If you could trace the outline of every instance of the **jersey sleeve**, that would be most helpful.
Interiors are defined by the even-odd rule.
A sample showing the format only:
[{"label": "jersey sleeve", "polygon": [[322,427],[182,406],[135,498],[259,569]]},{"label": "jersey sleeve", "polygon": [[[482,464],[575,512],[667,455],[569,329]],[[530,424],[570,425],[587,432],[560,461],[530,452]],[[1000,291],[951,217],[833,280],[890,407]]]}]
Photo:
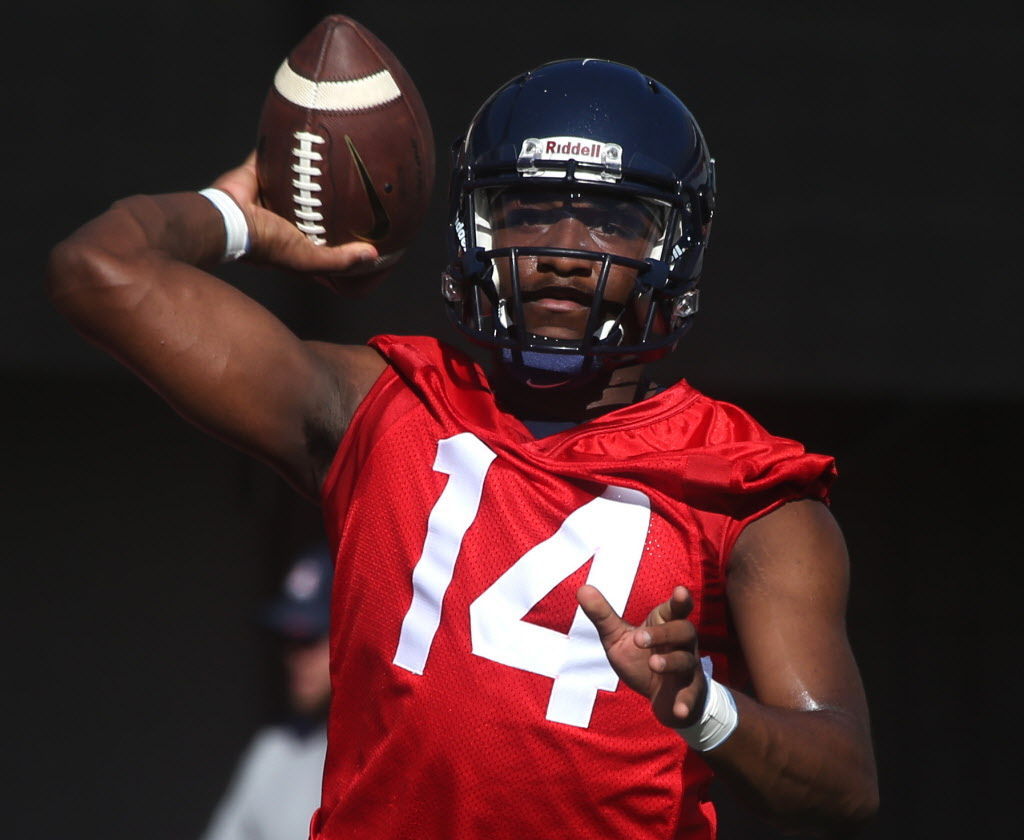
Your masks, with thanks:
[{"label": "jersey sleeve", "polygon": [[690,455],[687,482],[694,494],[708,489],[724,499],[725,526],[721,533],[720,555],[726,563],[742,530],[750,523],[789,502],[804,499],[813,499],[829,505],[831,487],[837,476],[835,460],[830,456],[808,452],[798,441],[770,434],[745,411],[729,403],[714,402],[712,411],[716,414],[715,427],[706,447]]}]

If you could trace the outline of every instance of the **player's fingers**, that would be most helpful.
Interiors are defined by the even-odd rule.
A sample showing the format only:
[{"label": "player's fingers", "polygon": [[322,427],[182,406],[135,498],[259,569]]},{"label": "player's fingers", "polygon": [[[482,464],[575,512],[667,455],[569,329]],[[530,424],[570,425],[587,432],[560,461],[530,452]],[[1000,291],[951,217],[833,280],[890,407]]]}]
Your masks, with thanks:
[{"label": "player's fingers", "polygon": [[[255,159],[255,151],[252,151],[240,165],[224,173],[214,180],[211,186],[229,193],[242,208],[244,213],[246,205],[256,204],[258,189]],[[253,223],[250,218],[250,229]]]},{"label": "player's fingers", "polygon": [[251,257],[258,261],[264,261],[299,272],[321,274],[326,275],[340,273],[378,257],[378,252],[370,243],[354,242],[332,247],[314,244],[288,221],[263,208],[251,207],[249,216],[252,245]]},{"label": "player's fingers", "polygon": [[366,262],[374,260],[377,256],[376,249],[365,243],[350,243],[330,248],[315,246],[310,243],[296,242],[280,249],[273,255],[272,260],[275,264],[300,272],[321,275],[339,275]]},{"label": "player's fingers", "polygon": [[695,626],[690,622],[683,620],[675,620],[663,624],[645,627],[638,635],[638,643],[641,647],[662,649],[666,648],[692,650],[696,648],[697,635]]},{"label": "player's fingers", "polygon": [[616,640],[625,632],[630,629],[630,625],[623,621],[596,587],[588,584],[581,587],[577,593],[577,600],[583,611],[594,625],[603,643],[608,644]]},{"label": "player's fingers", "polygon": [[376,259],[378,255],[376,249],[366,243],[355,242],[329,248],[315,246],[311,249],[297,249],[290,267],[303,272],[332,275],[342,274],[346,271]]},{"label": "player's fingers", "polygon": [[669,620],[682,619],[688,617],[693,608],[693,599],[688,589],[683,586],[676,586],[667,604]]},{"label": "player's fingers", "polygon": [[658,674],[670,674],[686,685],[691,681],[697,665],[697,659],[695,655],[688,651],[677,650],[666,653],[660,653],[652,655],[649,660],[649,667]]},{"label": "player's fingers", "polygon": [[693,601],[688,589],[682,586],[676,586],[668,600],[660,604],[649,614],[646,624],[654,626],[669,621],[686,618],[693,609]]},{"label": "player's fingers", "polygon": [[704,702],[701,698],[701,692],[704,685],[695,680],[685,688],[678,691],[674,696],[672,706],[672,713],[680,722],[676,725],[687,726],[697,722],[697,715],[694,714],[695,710],[702,708]]}]

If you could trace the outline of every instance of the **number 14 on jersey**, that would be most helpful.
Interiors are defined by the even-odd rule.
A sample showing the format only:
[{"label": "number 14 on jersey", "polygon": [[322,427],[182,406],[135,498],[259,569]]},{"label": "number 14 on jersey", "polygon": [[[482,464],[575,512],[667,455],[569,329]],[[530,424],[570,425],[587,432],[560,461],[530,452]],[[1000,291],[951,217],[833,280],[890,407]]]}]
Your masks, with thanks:
[{"label": "number 14 on jersey", "polygon": [[[568,515],[556,532],[514,561],[469,607],[472,653],[496,662],[553,679],[546,715],[548,720],[580,727],[588,727],[599,689],[614,692],[619,682],[606,657],[595,628],[578,606],[568,634],[522,620],[532,608],[559,584],[593,558],[586,582],[600,589],[616,612],[622,615],[640,564],[650,521],[650,500],[637,490],[608,486],[604,492]],[[444,617],[444,596],[453,579],[463,538],[477,516],[495,454],[471,432],[440,440],[433,469],[450,477],[428,518],[427,534],[412,576],[413,598],[403,622],[394,664],[417,674],[424,674],[433,639]]]}]

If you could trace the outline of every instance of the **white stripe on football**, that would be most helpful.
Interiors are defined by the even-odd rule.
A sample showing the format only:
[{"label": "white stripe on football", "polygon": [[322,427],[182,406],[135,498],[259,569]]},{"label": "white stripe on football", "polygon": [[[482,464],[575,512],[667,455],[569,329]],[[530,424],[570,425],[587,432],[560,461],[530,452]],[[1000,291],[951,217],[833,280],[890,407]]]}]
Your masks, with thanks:
[{"label": "white stripe on football", "polygon": [[390,72],[386,69],[362,78],[344,81],[331,81],[315,82],[296,73],[285,59],[274,77],[274,86],[283,97],[300,107],[318,111],[352,111],[363,110],[380,106],[399,98],[401,92]]}]

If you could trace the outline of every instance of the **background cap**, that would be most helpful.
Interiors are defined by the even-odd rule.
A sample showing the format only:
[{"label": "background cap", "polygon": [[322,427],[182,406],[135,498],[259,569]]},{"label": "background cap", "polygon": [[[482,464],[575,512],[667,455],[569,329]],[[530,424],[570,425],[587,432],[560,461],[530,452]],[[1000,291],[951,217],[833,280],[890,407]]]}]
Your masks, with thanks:
[{"label": "background cap", "polygon": [[318,544],[299,555],[291,566],[282,583],[280,594],[268,607],[263,615],[263,623],[275,632],[292,639],[313,640],[326,635],[329,628],[330,596],[333,573],[333,563],[326,544]]}]

